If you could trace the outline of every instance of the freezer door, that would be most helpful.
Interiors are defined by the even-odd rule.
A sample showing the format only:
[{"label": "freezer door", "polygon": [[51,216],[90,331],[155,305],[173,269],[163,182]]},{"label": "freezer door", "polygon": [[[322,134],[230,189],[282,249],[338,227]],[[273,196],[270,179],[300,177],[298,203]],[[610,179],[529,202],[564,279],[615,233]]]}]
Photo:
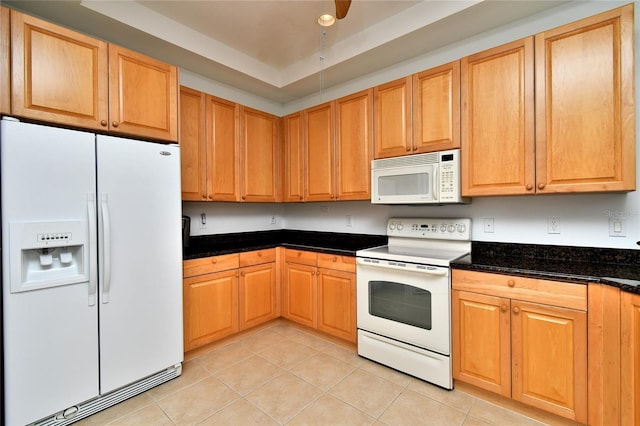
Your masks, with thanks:
[{"label": "freezer door", "polygon": [[97,158],[99,221],[98,227],[101,244],[99,252],[100,272],[99,300],[101,393],[108,392],[181,362],[183,358],[182,327],[182,271],[180,157],[178,147],[100,135],[97,138]]},{"label": "freezer door", "polygon": [[[2,204],[2,284],[3,298],[5,423],[9,425],[27,424],[98,395],[98,312],[96,303],[91,304],[89,294],[96,278],[90,283],[77,273],[68,278],[67,270],[77,265],[75,256],[86,256],[87,276],[95,276],[97,256],[89,230],[95,239],[95,214],[91,200],[95,192],[95,134],[17,122],[4,119],[0,123],[0,161]],[[43,252],[32,234],[59,236],[42,260],[40,256]],[[64,249],[63,235],[79,247],[73,254]],[[33,268],[28,285],[24,284],[25,270]]]}]

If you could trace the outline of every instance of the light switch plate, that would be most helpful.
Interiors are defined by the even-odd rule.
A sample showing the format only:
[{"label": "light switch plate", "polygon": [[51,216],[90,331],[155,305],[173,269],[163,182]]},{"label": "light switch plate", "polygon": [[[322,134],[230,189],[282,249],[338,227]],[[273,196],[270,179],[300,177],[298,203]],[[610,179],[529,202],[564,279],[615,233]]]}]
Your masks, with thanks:
[{"label": "light switch plate", "polygon": [[609,218],[609,237],[626,237],[626,219],[618,218]]}]

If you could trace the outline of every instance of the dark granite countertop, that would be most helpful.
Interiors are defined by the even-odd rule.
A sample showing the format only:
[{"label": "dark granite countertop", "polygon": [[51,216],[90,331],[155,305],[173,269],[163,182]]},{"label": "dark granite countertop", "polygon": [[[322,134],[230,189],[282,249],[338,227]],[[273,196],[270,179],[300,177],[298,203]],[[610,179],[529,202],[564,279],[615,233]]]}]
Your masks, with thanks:
[{"label": "dark granite countertop", "polygon": [[452,263],[452,268],[499,273],[519,276],[585,283],[599,283],[615,286],[625,291],[640,294],[640,251],[615,249],[500,243],[472,242],[472,254]]},{"label": "dark granite countertop", "polygon": [[272,231],[266,231],[198,236],[190,237],[189,246],[183,252],[183,260],[240,252],[264,249],[280,246],[333,254],[355,256],[356,250],[383,245],[387,244],[387,236],[363,234],[340,233],[309,231],[285,230],[276,230]]}]

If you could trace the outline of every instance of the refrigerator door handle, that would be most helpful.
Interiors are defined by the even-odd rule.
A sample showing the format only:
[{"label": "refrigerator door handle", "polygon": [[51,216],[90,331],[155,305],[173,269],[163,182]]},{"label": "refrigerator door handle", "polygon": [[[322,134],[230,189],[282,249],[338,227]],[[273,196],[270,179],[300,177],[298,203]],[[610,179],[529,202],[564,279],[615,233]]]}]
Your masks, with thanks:
[{"label": "refrigerator door handle", "polygon": [[109,296],[111,280],[110,276],[111,272],[110,263],[110,224],[108,200],[107,194],[103,193],[101,196],[103,232],[103,268],[103,278],[102,303],[105,304],[109,302]]},{"label": "refrigerator door handle", "polygon": [[89,228],[88,232],[89,238],[87,251],[89,252],[89,273],[88,296],[88,306],[94,306],[96,302],[97,284],[97,265],[95,261],[95,255],[91,251],[97,241],[96,234],[97,227],[96,226],[96,208],[95,193],[87,193],[88,223]]}]

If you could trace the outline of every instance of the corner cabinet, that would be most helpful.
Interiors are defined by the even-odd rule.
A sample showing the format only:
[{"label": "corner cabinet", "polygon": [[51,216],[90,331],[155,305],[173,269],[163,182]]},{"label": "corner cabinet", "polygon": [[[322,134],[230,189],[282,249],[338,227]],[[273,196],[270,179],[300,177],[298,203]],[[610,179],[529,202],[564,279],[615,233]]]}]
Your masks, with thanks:
[{"label": "corner cabinet", "polygon": [[453,374],[454,378],[582,423],[587,422],[587,285],[567,283],[469,271],[452,270],[452,298]]},{"label": "corner cabinet", "polygon": [[312,328],[315,328],[333,336],[355,343],[357,338],[356,329],[356,304],[355,295],[356,289],[355,258],[328,254],[286,249],[284,258],[283,273],[282,316],[290,320]]},{"label": "corner cabinet", "polygon": [[177,141],[178,133],[178,71],[175,67],[148,57],[12,10],[11,15],[11,41],[12,115],[79,127],[162,140]]},{"label": "corner cabinet", "polygon": [[240,150],[241,160],[240,168],[242,172],[240,197],[242,201],[255,202],[273,202],[280,201],[279,166],[280,161],[279,126],[279,120],[276,116],[246,107],[240,107],[240,131],[241,137]]}]

